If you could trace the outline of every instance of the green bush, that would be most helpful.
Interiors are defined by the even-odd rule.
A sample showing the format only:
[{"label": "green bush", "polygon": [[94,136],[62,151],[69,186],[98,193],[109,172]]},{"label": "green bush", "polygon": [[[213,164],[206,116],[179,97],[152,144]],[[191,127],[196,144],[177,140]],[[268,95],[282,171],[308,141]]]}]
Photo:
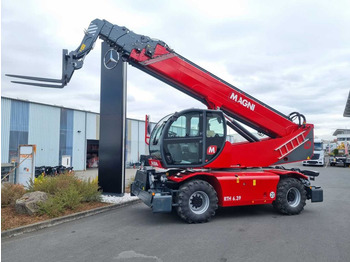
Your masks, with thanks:
[{"label": "green bush", "polygon": [[80,204],[82,201],[82,197],[78,191],[76,189],[74,185],[72,185],[57,191],[56,195],[51,195],[48,200],[48,201],[45,202],[40,204],[40,210],[41,214],[46,214],[50,216],[51,217],[55,217],[63,213],[66,209],[70,209],[73,210],[77,208]]},{"label": "green bush", "polygon": [[48,176],[41,176],[30,181],[28,188],[29,193],[30,192],[39,191],[45,192],[49,194],[55,194],[59,191],[63,190],[67,188],[71,185],[73,184],[75,185],[79,183],[79,179],[73,174],[66,173],[56,176],[52,177]]},{"label": "green bush", "polygon": [[87,202],[97,202],[101,201],[101,191],[99,191],[99,187],[98,184],[97,179],[92,181],[91,182],[90,179],[87,181],[82,181],[80,185],[79,184],[80,193],[82,197],[82,201]]},{"label": "green bush", "polygon": [[83,181],[79,179],[73,174],[68,174],[63,174],[53,177],[43,177],[41,176],[30,182],[28,191],[41,191],[50,194],[48,201],[40,205],[40,212],[43,214],[47,214],[52,217],[57,216],[61,214],[67,209],[75,209],[83,202],[101,201],[101,193],[99,190],[97,179],[90,181]]},{"label": "green bush", "polygon": [[64,208],[67,208],[73,210],[77,207],[79,206],[83,199],[80,193],[74,186],[75,185],[72,185],[67,188],[58,192],[55,196],[56,197],[60,199],[60,201],[62,201],[64,205]]},{"label": "green bush", "polygon": [[51,217],[56,217],[62,214],[64,211],[65,210],[63,201],[57,196],[51,196],[47,201],[39,204],[39,213],[42,214],[46,214]]},{"label": "green bush", "polygon": [[2,185],[1,183],[1,206],[6,206],[10,205],[14,206],[17,199],[21,198],[26,192],[26,191],[22,185],[16,184],[7,183],[3,183]]}]

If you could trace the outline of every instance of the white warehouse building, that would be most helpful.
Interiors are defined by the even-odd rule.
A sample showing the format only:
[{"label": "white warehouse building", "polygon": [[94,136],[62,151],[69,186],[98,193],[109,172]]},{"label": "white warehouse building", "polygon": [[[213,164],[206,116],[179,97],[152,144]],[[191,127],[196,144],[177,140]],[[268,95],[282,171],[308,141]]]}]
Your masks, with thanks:
[{"label": "white warehouse building", "polygon": [[[70,162],[70,166],[73,166],[74,170],[84,170],[88,167],[95,167],[98,162],[99,123],[100,117],[98,113],[40,103],[5,97],[1,97],[1,163],[11,163],[11,161],[16,161],[18,154],[18,146],[26,144],[31,145],[36,145],[36,166],[57,166],[62,164],[62,158]],[[148,148],[144,141],[145,131],[145,125],[144,121],[132,119],[127,119],[126,130],[126,164],[132,165],[134,163],[139,161],[139,155],[148,153]]]}]

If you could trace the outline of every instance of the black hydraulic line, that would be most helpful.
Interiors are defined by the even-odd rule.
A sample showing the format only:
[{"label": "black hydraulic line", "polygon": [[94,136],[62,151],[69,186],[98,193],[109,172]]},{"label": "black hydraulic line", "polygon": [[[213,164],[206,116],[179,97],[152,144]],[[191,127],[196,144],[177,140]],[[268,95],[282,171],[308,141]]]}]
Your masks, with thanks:
[{"label": "black hydraulic line", "polygon": [[229,126],[240,135],[246,139],[247,141],[252,142],[256,142],[261,141],[236,121],[233,119],[228,119],[227,123],[228,125]]},{"label": "black hydraulic line", "polygon": [[[233,119],[237,120],[242,123],[265,135],[266,135],[271,138],[275,138],[277,137],[276,134],[273,133],[268,131],[268,130],[262,128],[249,121],[247,121],[243,118],[240,117],[236,115],[230,111],[225,109],[226,108],[221,107],[220,109],[228,116],[232,118],[230,119]],[[244,130],[246,130],[245,127]],[[247,132],[249,132],[248,130]]]},{"label": "black hydraulic line", "polygon": [[305,125],[306,121],[306,119],[304,115],[299,113],[300,112],[293,112],[291,113],[290,113],[288,117],[289,117],[289,119],[293,122],[294,119],[297,118],[298,118],[299,124],[299,126]]}]

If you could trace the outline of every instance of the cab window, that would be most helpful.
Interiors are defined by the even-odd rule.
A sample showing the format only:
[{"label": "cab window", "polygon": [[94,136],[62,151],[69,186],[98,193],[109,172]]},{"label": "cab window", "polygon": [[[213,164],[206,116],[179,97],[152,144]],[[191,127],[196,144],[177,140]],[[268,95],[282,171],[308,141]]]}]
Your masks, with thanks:
[{"label": "cab window", "polygon": [[203,158],[202,154],[203,150],[203,143],[202,145],[203,134],[202,129],[203,123],[202,118],[204,113],[195,111],[196,112],[191,112],[185,113],[177,118],[170,126],[166,134],[167,134],[164,140],[164,149],[165,161],[170,165],[197,165],[201,163]]},{"label": "cab window", "polygon": [[223,137],[224,135],[224,123],[221,117],[216,114],[211,113],[207,113],[207,127],[206,136],[209,137]]},{"label": "cab window", "polygon": [[201,136],[201,134],[200,113],[196,112],[195,113],[191,112],[193,113],[189,113],[182,115],[175,120],[171,125],[168,131],[167,136],[169,138],[193,137]]},{"label": "cab window", "polygon": [[184,116],[179,116],[176,121],[174,121],[169,129],[168,133],[168,137],[185,137],[186,135],[186,117]]}]

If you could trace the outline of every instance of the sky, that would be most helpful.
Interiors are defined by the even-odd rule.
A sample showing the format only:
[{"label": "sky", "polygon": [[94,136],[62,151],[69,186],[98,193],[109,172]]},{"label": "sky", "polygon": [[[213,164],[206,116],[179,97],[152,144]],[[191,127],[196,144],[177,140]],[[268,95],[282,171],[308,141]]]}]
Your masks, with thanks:
[{"label": "sky", "polygon": [[[292,112],[297,111],[305,115],[308,123],[315,124],[315,137],[331,140],[333,132],[340,128],[350,128],[350,118],[343,117],[344,110],[350,87],[350,1],[271,1],[206,1],[184,0],[171,1],[111,0],[87,1],[1,0],[1,96],[16,98],[79,109],[99,112],[101,39],[86,58],[83,68],[75,72],[69,84],[63,89],[50,89],[12,84],[6,74],[15,74],[54,78],[61,78],[61,59],[62,49],[75,50],[79,45],[90,22],[96,18],[104,19],[114,24],[125,26],[132,31],[162,40],[178,53],[198,65],[286,115]],[[206,108],[201,103],[171,87],[129,65],[127,69],[127,118],[144,119],[146,113],[151,115],[151,120],[156,122],[168,114],[188,108]]]}]

